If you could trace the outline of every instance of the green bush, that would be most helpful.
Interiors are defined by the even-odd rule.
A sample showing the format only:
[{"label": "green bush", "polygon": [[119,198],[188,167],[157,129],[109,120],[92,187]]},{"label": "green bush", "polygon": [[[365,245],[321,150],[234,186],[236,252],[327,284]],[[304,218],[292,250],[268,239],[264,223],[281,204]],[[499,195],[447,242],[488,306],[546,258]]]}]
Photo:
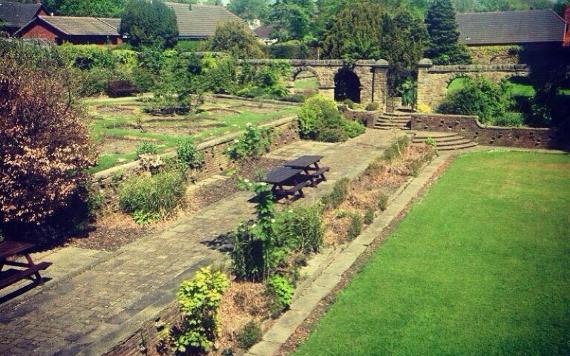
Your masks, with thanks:
[{"label": "green bush", "polygon": [[301,207],[285,212],[278,217],[277,222],[277,235],[280,241],[279,244],[283,246],[288,245],[291,249],[300,250],[306,253],[317,252],[321,249],[324,239],[324,229],[322,219],[322,209],[320,205],[315,205],[308,207]]},{"label": "green bush", "polygon": [[347,99],[344,100],[343,103],[344,104],[349,108],[351,109],[355,109],[355,105],[354,101],[351,101],[353,100],[347,98]]},{"label": "green bush", "polygon": [[249,123],[246,126],[246,131],[242,134],[240,138],[235,140],[233,144],[228,149],[228,154],[232,159],[257,158],[268,151],[271,144],[271,137],[269,129],[261,129]]},{"label": "green bush", "polygon": [[365,211],[364,220],[364,224],[369,225],[373,223],[374,219],[374,210],[370,209],[372,208],[367,208]]},{"label": "green bush", "polygon": [[344,141],[349,138],[355,137],[364,132],[364,127],[359,123],[345,119],[338,110],[336,103],[332,100],[320,95],[316,95],[306,100],[304,104],[299,111],[298,117],[299,121],[299,130],[301,138],[312,139],[328,142],[337,142]]},{"label": "green bush", "polygon": [[347,233],[347,237],[350,241],[354,239],[361,234],[362,228],[362,217],[357,213],[353,213],[355,214],[351,214],[351,220]]},{"label": "green bush", "polygon": [[231,234],[233,248],[230,254],[232,261],[232,271],[236,278],[243,280],[253,280],[255,281],[262,280],[265,274],[265,242],[256,235],[257,232],[251,223],[244,223],[239,225],[237,229]]},{"label": "green bush", "polygon": [[271,309],[273,313],[279,313],[283,311],[288,309],[292,301],[294,289],[290,282],[286,278],[279,275],[274,275],[269,278],[266,284],[266,288],[268,295],[272,297]]},{"label": "green bush", "polygon": [[155,214],[162,217],[169,215],[182,202],[186,189],[186,182],[184,176],[178,171],[173,170],[169,171],[164,171],[152,176],[135,176],[128,179],[119,186],[119,201],[120,207],[124,212],[140,216],[144,214],[150,215]]},{"label": "green bush", "polygon": [[403,136],[399,138],[392,145],[384,151],[384,159],[391,161],[395,159],[400,158],[405,148],[410,144],[410,140],[408,136]]},{"label": "green bush", "polygon": [[370,111],[375,111],[379,110],[380,107],[378,102],[371,102],[366,105],[365,110]]},{"label": "green bush", "polygon": [[145,141],[143,142],[137,146],[136,153],[137,159],[140,159],[141,155],[150,154],[154,155],[158,153],[158,149],[157,145],[151,142]]},{"label": "green bush", "polygon": [[229,280],[222,272],[214,272],[209,268],[201,268],[192,280],[182,282],[177,293],[177,298],[183,317],[182,325],[174,339],[174,343],[178,352],[191,354],[205,352],[209,351],[213,345],[218,335],[220,330],[218,314],[223,292],[229,287]]},{"label": "green bush", "polygon": [[381,211],[385,211],[387,209],[389,198],[389,196],[383,193],[381,193],[378,199],[378,207]]},{"label": "green bush", "polygon": [[437,147],[437,143],[434,138],[430,136],[431,137],[427,137],[424,142],[426,145],[434,147]]},{"label": "green bush", "polygon": [[496,119],[504,117],[513,103],[509,95],[508,84],[505,80],[498,85],[485,78],[481,77],[466,80],[464,87],[447,95],[447,96],[437,109],[438,112],[446,114],[473,115],[477,115],[482,123],[488,123],[492,124]]},{"label": "green bush", "polygon": [[332,209],[336,209],[345,201],[348,196],[350,184],[350,180],[345,177],[336,182],[331,193],[327,196],[323,198],[323,202],[325,206]]},{"label": "green bush", "polygon": [[304,59],[308,58],[310,52],[308,46],[300,41],[296,40],[292,40],[290,41],[277,43],[272,45],[268,47],[268,51],[271,58],[282,59]]},{"label": "green bush", "polygon": [[504,116],[496,118],[492,123],[492,124],[496,126],[515,127],[520,127],[523,125],[524,121],[524,116],[520,113],[511,112],[507,112]]},{"label": "green bush", "polygon": [[197,150],[194,144],[192,139],[183,139],[178,142],[177,147],[177,161],[186,167],[193,169],[198,169],[203,166],[204,160],[204,155],[202,151]]},{"label": "green bush", "polygon": [[247,323],[242,329],[238,331],[236,336],[237,342],[239,347],[245,350],[249,349],[251,347],[257,343],[262,340],[262,332],[261,328],[259,324],[252,320]]}]

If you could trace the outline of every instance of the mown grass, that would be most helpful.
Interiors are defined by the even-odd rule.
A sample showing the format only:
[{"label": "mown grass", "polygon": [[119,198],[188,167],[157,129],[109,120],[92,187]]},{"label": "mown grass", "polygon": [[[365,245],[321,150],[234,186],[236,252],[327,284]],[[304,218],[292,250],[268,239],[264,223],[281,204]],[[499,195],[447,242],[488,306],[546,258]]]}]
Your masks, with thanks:
[{"label": "mown grass", "polygon": [[461,155],[412,210],[364,268],[338,296],[335,303],[319,322],[307,341],[298,348],[297,355],[411,355],[570,354],[570,155],[545,154],[522,152],[481,152]]},{"label": "mown grass", "polygon": [[301,78],[297,79],[294,81],[294,85],[295,89],[318,89],[318,82],[316,78],[314,77],[311,77],[307,78]]},{"label": "mown grass", "polygon": [[[525,82],[522,78],[518,78],[509,81],[510,84],[509,93],[511,97],[533,97],[536,92],[535,88],[530,84]],[[455,79],[451,82],[447,88],[449,93],[459,90],[463,88],[468,80],[469,79],[461,77]],[[566,95],[570,96],[570,88],[560,88],[557,95]]]}]

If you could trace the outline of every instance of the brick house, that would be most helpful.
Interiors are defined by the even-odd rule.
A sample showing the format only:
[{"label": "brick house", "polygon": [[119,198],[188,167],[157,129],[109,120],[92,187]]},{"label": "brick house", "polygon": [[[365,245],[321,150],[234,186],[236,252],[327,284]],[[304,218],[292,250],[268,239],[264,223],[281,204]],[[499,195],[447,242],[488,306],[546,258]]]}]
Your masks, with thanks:
[{"label": "brick house", "polygon": [[5,31],[8,35],[12,35],[36,17],[42,15],[48,15],[47,10],[39,1],[32,4],[25,4],[0,0],[0,31]]},{"label": "brick house", "polygon": [[41,39],[60,44],[67,42],[74,44],[96,44],[100,45],[109,44],[114,45],[123,43],[122,37],[118,32],[120,23],[120,19],[107,18],[85,17],[49,16],[38,16],[20,29],[13,35],[26,39]]}]

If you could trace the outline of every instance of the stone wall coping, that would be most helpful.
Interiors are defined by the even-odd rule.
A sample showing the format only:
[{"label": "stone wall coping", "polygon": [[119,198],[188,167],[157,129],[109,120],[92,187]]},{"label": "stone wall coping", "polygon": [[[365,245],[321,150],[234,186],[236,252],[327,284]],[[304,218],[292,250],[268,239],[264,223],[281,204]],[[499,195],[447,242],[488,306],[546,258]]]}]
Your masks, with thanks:
[{"label": "stone wall coping", "polygon": [[[140,160],[137,160],[107,169],[93,174],[94,180],[103,180],[112,176],[126,171],[138,169],[140,166]],[[202,151],[223,144],[230,142],[240,137],[243,131],[231,133],[196,145],[196,149]],[[275,128],[289,124],[297,120],[297,116],[295,115],[285,117],[257,126],[261,128]],[[175,150],[169,150],[159,156],[164,158],[173,157],[175,154]]]},{"label": "stone wall coping", "polygon": [[[529,67],[523,64],[497,64],[495,65],[437,65],[429,67],[428,72],[433,73],[439,73],[462,72],[529,72]],[[427,64],[422,66],[428,66]]]},{"label": "stone wall coping", "polygon": [[482,124],[479,120],[478,116],[474,115],[462,115],[448,114],[426,113],[412,113],[412,119],[416,117],[426,117],[448,119],[473,120],[479,128],[483,129],[487,129],[506,130],[506,131],[515,129],[519,130],[538,131],[542,131],[547,132],[552,129],[546,128],[520,127],[509,127],[486,125]]},{"label": "stone wall coping", "polygon": [[[259,65],[275,63],[287,63],[294,66],[326,66],[343,66],[347,64],[344,60],[339,59],[319,60],[297,59],[248,59],[238,61],[238,63],[247,63],[255,65]],[[382,59],[376,61],[374,60],[358,60],[353,64],[356,66],[388,67],[388,62]]]}]

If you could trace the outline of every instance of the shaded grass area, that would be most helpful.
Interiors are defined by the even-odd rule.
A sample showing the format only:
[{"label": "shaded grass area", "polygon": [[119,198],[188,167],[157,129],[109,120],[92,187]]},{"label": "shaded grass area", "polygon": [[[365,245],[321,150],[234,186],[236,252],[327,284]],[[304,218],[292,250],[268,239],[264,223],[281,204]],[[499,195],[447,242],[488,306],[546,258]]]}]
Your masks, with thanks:
[{"label": "shaded grass area", "polygon": [[[536,93],[536,91],[532,84],[528,83],[528,81],[523,78],[512,78],[509,82],[510,86],[509,93],[511,97],[533,97]],[[464,77],[460,77],[455,79],[449,84],[448,88],[448,92],[453,92],[462,89],[466,84],[469,79]],[[570,96],[570,88],[560,88],[557,95],[563,95]]]},{"label": "shaded grass area", "polygon": [[[207,112],[183,116],[163,117],[154,117],[144,114],[140,111],[141,102],[136,98],[126,98],[106,99],[88,99],[83,102],[88,108],[92,118],[90,124],[92,137],[101,150],[96,166],[92,168],[90,172],[96,172],[107,169],[119,164],[134,160],[136,156],[135,148],[131,147],[146,141],[152,142],[157,145],[159,152],[163,152],[176,146],[180,139],[189,137],[198,143],[230,133],[243,130],[248,123],[259,125],[295,113],[298,108],[289,106],[281,106],[263,109],[267,112],[259,112],[259,109],[247,106],[252,104],[248,102],[241,107],[239,100],[234,100],[230,103],[234,112],[211,113]],[[130,142],[122,150],[110,151],[105,149],[104,142],[111,140],[126,140]],[[102,109],[125,108],[125,104],[131,111],[112,113],[102,111]],[[216,108],[216,103],[208,103],[208,108]],[[142,129],[136,129],[138,124]],[[227,106],[227,102],[222,103]]]},{"label": "shaded grass area", "polygon": [[400,225],[375,254],[359,275],[339,294],[336,302],[318,324],[307,341],[297,351],[297,355],[444,354],[569,354],[570,316],[570,156],[522,152],[479,152],[461,155],[419,203],[415,205]]}]

